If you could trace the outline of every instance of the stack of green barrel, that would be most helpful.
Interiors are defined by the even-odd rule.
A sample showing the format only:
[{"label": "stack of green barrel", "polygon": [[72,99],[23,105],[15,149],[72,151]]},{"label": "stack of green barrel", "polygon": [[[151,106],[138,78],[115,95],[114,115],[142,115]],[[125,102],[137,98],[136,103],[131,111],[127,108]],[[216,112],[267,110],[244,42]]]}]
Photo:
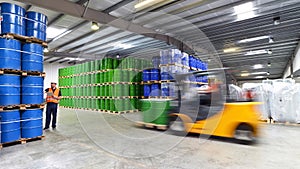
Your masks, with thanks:
[{"label": "stack of green barrel", "polygon": [[89,109],[116,112],[124,112],[136,110],[139,108],[139,97],[143,95],[141,83],[142,79],[142,74],[141,70],[151,66],[151,62],[145,60],[127,57],[129,58],[121,59],[105,58],[101,60],[97,60],[76,65],[65,68],[59,69],[59,85],[62,92],[63,98],[60,103],[60,106],[68,107],[72,108]]}]

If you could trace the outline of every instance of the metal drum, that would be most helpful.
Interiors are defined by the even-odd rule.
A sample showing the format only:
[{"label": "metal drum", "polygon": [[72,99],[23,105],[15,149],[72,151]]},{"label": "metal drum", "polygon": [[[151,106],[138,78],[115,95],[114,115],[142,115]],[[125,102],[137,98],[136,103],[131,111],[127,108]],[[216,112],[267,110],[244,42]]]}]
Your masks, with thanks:
[{"label": "metal drum", "polygon": [[9,111],[2,111],[0,112],[1,122],[1,131],[2,129],[1,136],[1,143],[11,142],[14,141],[19,140],[21,135],[20,130],[20,111],[18,110],[11,110]]},{"label": "metal drum", "polygon": [[0,69],[8,69],[21,70],[21,42],[17,40],[12,39],[8,39],[0,38]]},{"label": "metal drum", "polygon": [[1,7],[0,12],[1,17],[2,15],[1,30],[0,34],[7,33],[12,33],[21,35],[25,35],[25,22],[26,24],[25,17],[25,9],[17,5],[8,3],[1,3],[0,6]]},{"label": "metal drum", "polygon": [[150,70],[149,69],[145,69],[144,71],[143,69],[142,80],[145,81],[150,81]]},{"label": "metal drum", "polygon": [[31,11],[26,13],[26,35],[28,36],[32,36],[44,41],[46,41],[47,18],[47,16],[43,14],[35,12],[31,12]]},{"label": "metal drum", "polygon": [[43,115],[43,109],[29,109],[21,112],[21,137],[24,138],[36,138],[34,137],[42,136],[43,132],[42,130],[43,126],[43,121],[42,123]]},{"label": "metal drum", "polygon": [[43,72],[43,48],[41,45],[32,43],[27,43],[22,46],[22,65],[21,63],[22,70],[27,71],[34,71]]},{"label": "metal drum", "polygon": [[22,77],[22,96],[21,94],[22,100],[22,104],[39,104],[43,103],[43,84],[44,86],[43,79],[44,81],[43,77],[35,76],[25,76],[27,77]]},{"label": "metal drum", "polygon": [[144,92],[144,97],[149,97],[151,92],[151,85],[146,85],[142,86],[144,87],[143,94]]},{"label": "metal drum", "polygon": [[158,69],[151,69],[150,72],[150,80],[160,80],[160,70]]},{"label": "metal drum", "polygon": [[0,106],[16,105],[21,103],[20,100],[20,76],[16,75],[7,75],[3,74],[5,75],[0,75]]}]

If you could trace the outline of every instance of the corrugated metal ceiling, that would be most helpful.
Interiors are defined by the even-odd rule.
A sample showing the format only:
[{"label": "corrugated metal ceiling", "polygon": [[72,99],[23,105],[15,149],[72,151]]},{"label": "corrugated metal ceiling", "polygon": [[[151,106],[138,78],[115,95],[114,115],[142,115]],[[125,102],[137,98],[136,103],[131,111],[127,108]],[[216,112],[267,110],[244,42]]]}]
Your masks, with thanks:
[{"label": "corrugated metal ceiling", "polygon": [[[210,48],[206,43],[206,37],[200,38],[202,35],[195,36],[194,31],[184,23],[179,21],[176,17],[163,14],[164,12],[170,14],[180,17],[193,24],[205,33],[215,48],[224,66],[235,67],[239,70],[233,74],[239,80],[245,80],[254,79],[256,76],[244,77],[240,77],[241,71],[256,72],[270,72],[269,78],[277,78],[281,77],[285,68],[299,41],[300,31],[300,2],[297,0],[256,0],[252,1],[248,0],[184,0],[174,1],[162,6],[150,7],[141,12],[162,12],[160,13],[138,13],[134,15],[136,11],[134,7],[138,0],[105,0],[101,1],[93,0],[72,0],[72,2],[85,5],[96,10],[104,12],[116,17],[123,18],[160,32],[164,34],[171,34],[178,38],[187,41],[194,42],[194,44]],[[92,31],[90,28],[91,22],[82,23],[84,19],[58,13],[58,12],[47,10],[33,6],[29,9],[45,13],[48,17],[52,27],[58,27],[70,29],[75,27],[71,32],[56,40],[49,43],[49,48],[55,52],[68,53],[76,54],[81,53],[84,58],[84,53],[95,55],[114,54],[128,55],[146,48],[145,56],[152,52],[148,49],[159,47],[164,48],[171,47],[166,43],[140,35],[104,25],[100,25],[100,31]],[[256,17],[240,21],[237,21],[237,16],[234,12],[234,7],[248,2],[253,2]],[[243,44],[237,43],[240,40],[259,36],[270,36],[274,38],[275,43],[269,43],[268,39]],[[272,50],[272,54],[263,54],[251,56],[245,56],[245,53],[253,50]],[[63,55],[61,57],[45,58],[47,62],[55,61],[58,62],[67,61]],[[130,44],[132,47],[128,49],[119,48],[113,45],[118,43]],[[239,49],[235,52],[229,53],[224,53],[223,48],[235,47]],[[273,25],[273,18],[280,16],[281,25]],[[263,68],[259,69],[252,69],[254,64],[263,64]],[[203,56],[199,53],[204,60],[208,61],[208,56]],[[28,8],[28,5],[16,2],[18,4]],[[269,62],[273,65],[270,67],[266,66]],[[158,51],[154,48],[153,52]],[[158,55],[157,52],[152,55]]]}]

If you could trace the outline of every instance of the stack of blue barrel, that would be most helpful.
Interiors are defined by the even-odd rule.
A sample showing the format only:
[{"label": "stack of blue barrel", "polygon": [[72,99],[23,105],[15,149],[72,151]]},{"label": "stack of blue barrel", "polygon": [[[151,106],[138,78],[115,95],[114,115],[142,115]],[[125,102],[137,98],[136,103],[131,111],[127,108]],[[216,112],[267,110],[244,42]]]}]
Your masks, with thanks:
[{"label": "stack of blue barrel", "polygon": [[[0,105],[4,111],[0,111],[1,127],[1,143],[12,142],[20,139],[21,138],[33,138],[42,135],[42,109],[29,109],[24,111],[20,111],[18,105],[25,104],[30,105],[43,103],[43,77],[39,76],[20,76],[20,71],[29,72],[43,72],[43,49],[42,44],[28,43],[13,39],[0,38],[0,70],[10,70],[8,74],[0,74]],[[8,33],[18,35],[34,37],[45,42],[46,38],[46,27],[47,17],[42,14],[34,12],[26,12],[24,8],[10,3],[0,3],[0,14],[3,18],[1,25],[1,34],[6,34]]]},{"label": "stack of blue barrel", "polygon": [[144,97],[148,97],[150,96],[157,97],[161,95],[160,78],[160,70],[156,68],[151,68],[153,69],[147,69],[143,70],[142,79],[144,83]]}]

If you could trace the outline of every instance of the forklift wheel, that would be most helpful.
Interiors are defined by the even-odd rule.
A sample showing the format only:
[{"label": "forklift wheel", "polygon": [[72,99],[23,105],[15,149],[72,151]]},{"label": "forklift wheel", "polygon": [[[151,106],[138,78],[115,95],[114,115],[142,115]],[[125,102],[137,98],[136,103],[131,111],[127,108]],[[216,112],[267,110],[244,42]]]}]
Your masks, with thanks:
[{"label": "forklift wheel", "polygon": [[238,143],[245,144],[251,144],[255,143],[255,139],[253,135],[253,129],[250,125],[246,124],[241,124],[236,128],[235,132],[234,137],[238,142]]},{"label": "forklift wheel", "polygon": [[180,117],[174,117],[169,123],[169,130],[173,135],[182,136],[186,136],[187,134],[186,130],[185,129],[184,123],[181,119]]}]

